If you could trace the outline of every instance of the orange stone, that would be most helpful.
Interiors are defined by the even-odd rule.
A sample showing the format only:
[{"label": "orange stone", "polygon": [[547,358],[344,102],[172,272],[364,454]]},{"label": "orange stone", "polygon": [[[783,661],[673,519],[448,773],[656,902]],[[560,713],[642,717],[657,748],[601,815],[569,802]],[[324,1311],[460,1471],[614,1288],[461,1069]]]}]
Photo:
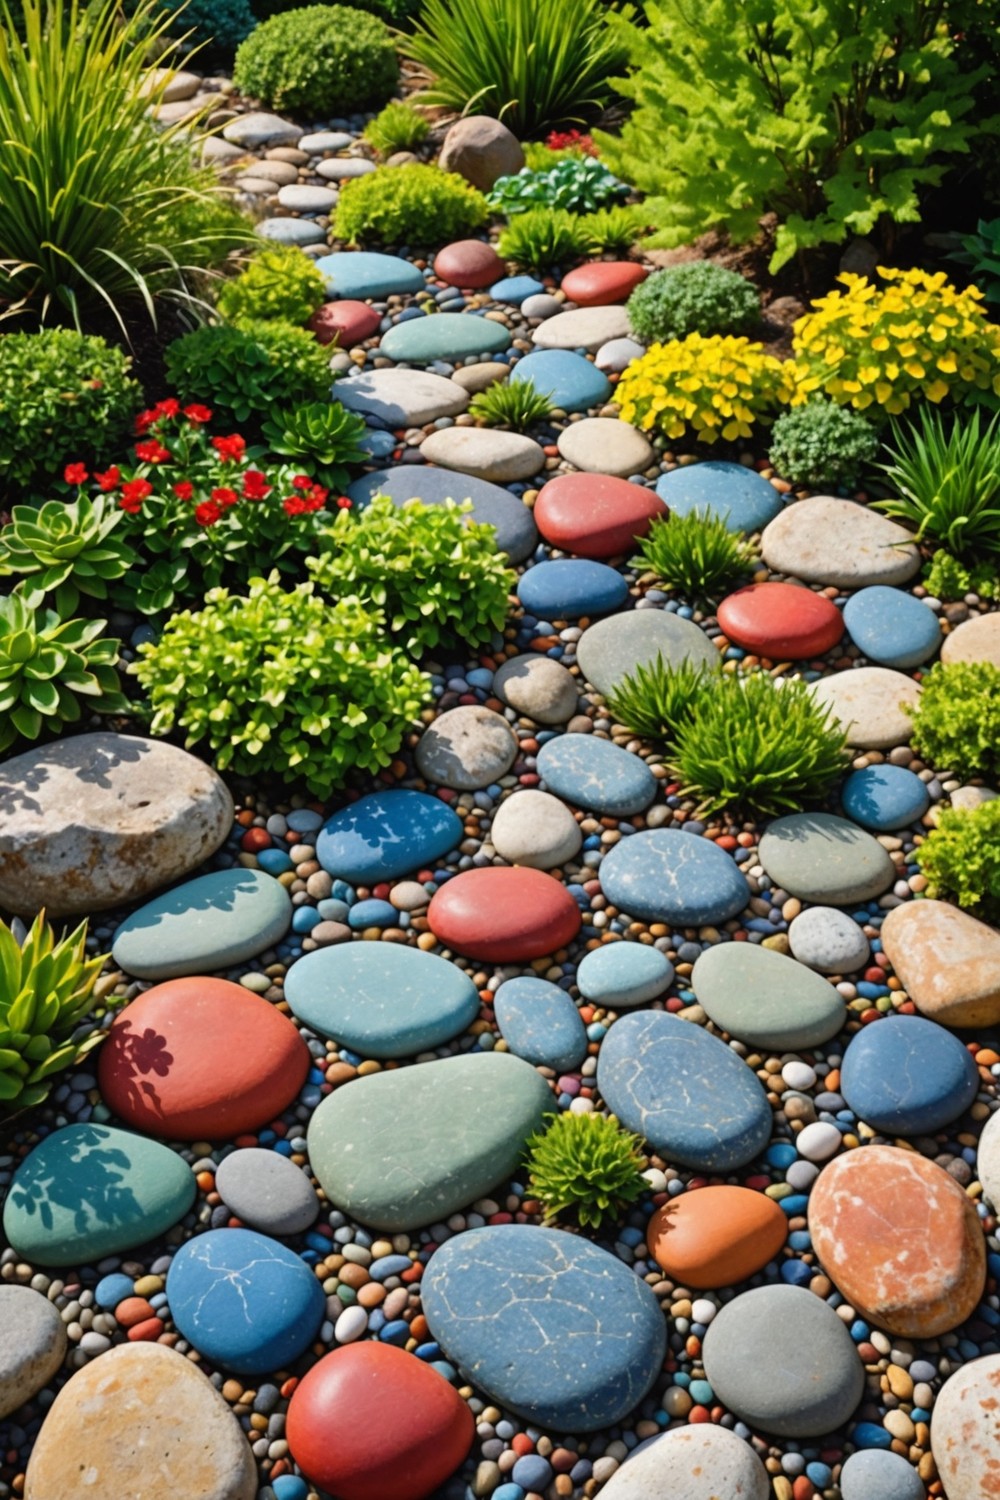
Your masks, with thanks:
[{"label": "orange stone", "polygon": [[696,1289],[714,1289],[738,1283],[757,1272],[778,1254],[786,1240],[787,1220],[777,1203],[756,1191],[742,1187],[722,1185],[688,1191],[660,1207],[651,1218],[647,1234],[647,1246],[660,1268],[679,1284]]},{"label": "orange stone", "polygon": [[956,1182],[939,1166],[914,1152],[887,1146],[867,1146],[833,1160],[817,1178],[809,1200],[808,1221],[814,1248],[827,1274],[860,1316],[896,1335],[911,1338],[932,1338],[955,1328],[971,1315],[983,1295],[986,1273],[984,1238],[974,1206]]}]

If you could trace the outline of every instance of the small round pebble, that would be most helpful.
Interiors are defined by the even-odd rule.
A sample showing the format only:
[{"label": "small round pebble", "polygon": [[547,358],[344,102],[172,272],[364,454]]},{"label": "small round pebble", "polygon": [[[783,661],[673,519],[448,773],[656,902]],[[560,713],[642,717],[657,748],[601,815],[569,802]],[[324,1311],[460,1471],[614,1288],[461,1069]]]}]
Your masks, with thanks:
[{"label": "small round pebble", "polygon": [[849,974],[864,966],[870,957],[870,945],[862,929],[848,913],[832,907],[813,906],[793,918],[788,930],[788,938],[793,956],[800,962],[822,974]]}]

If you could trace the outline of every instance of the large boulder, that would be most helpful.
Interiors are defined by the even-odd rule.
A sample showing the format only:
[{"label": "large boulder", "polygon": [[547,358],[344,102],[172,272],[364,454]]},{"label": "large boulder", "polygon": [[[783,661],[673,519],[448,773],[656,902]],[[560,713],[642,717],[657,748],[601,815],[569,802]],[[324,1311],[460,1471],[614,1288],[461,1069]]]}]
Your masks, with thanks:
[{"label": "large boulder", "polygon": [[458,173],[474,186],[487,193],[500,177],[517,173],[526,163],[522,147],[511,131],[499,121],[488,116],[478,115],[460,119],[448,130],[439,158],[440,168]]},{"label": "large boulder", "polygon": [[0,765],[0,907],[27,915],[45,907],[52,916],[86,913],[137,900],[190,873],[218,849],[232,827],[234,808],[228,789],[217,774],[198,759],[170,743],[100,731],[77,736],[31,750]]}]

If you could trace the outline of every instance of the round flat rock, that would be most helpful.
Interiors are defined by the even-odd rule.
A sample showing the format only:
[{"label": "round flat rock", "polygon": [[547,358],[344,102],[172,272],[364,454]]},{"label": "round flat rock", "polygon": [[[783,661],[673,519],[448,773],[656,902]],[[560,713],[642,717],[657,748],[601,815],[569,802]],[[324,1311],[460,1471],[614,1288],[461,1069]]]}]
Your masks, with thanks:
[{"label": "round flat rock", "polygon": [[613,846],[601,863],[599,874],[603,895],[616,907],[641,921],[666,923],[675,928],[692,928],[724,922],[744,909],[750,898],[750,889],[733,857],[709,840],[675,830],[659,829],[633,835]]},{"label": "round flat rock", "polygon": [[792,954],[799,962],[820,973],[842,975],[851,973],[865,966],[870,956],[870,945],[862,928],[850,915],[833,907],[813,906],[800,913],[789,925],[788,936]]},{"label": "round flat rock", "polygon": [[859,1119],[888,1136],[931,1135],[959,1118],[975,1099],[979,1086],[979,1072],[968,1049],[942,1026],[918,1016],[890,1015],[857,1033],[847,1047],[842,1061],[840,1092]]},{"label": "round flat rock", "polygon": [[306,326],[316,335],[318,341],[325,345],[337,340],[341,348],[348,349],[373,336],[378,331],[381,321],[380,314],[367,303],[353,300],[324,303],[312,316]]},{"label": "round flat rock", "polygon": [[696,513],[724,520],[731,532],[752,534],[759,532],[781,512],[784,500],[775,488],[752,469],[726,461],[708,460],[677,468],[661,476],[656,485],[657,492],[671,511],[679,515]]},{"label": "round flat rock", "polygon": [[466,239],[450,243],[437,252],[434,261],[434,273],[441,280],[452,286],[471,289],[480,289],[489,286],[504,274],[504,264],[491,245],[484,241],[473,239]]},{"label": "round flat rock", "polygon": [[517,586],[518,597],[525,610],[537,618],[545,620],[566,620],[608,613],[620,609],[629,597],[625,579],[617,570],[602,563],[579,558],[541,562],[528,569],[522,574]]},{"label": "round flat rock", "polygon": [[1000,668],[1000,615],[995,612],[976,616],[960,624],[945,637],[941,649],[941,660],[947,663],[961,661],[984,661]]},{"label": "round flat rock", "polygon": [[415,758],[419,773],[432,784],[465,791],[481,789],[497,781],[509,771],[518,753],[517,741],[505,718],[489,709],[475,705],[465,705],[444,712],[426,728],[418,743]]},{"label": "round flat rock", "polygon": [[606,305],[561,312],[544,320],[532,333],[532,342],[541,350],[587,351],[593,353],[609,340],[630,336],[632,330],[625,307]]},{"label": "round flat rock", "polygon": [[61,1367],[67,1348],[66,1327],[57,1308],[39,1291],[17,1284],[0,1286],[0,1419],[8,1416],[28,1401],[49,1382]]},{"label": "round flat rock", "polygon": [[456,382],[431,372],[406,369],[376,368],[358,373],[336,383],[336,400],[348,410],[375,419],[384,426],[393,430],[413,426],[423,426],[445,416],[453,416],[465,411],[470,399],[468,392]]},{"label": "round flat rock", "polygon": [[571,270],[562,280],[561,289],[568,299],[582,308],[603,306],[626,302],[632,291],[647,277],[647,268],[635,261],[594,261]]},{"label": "round flat rock", "polygon": [[646,1243],[657,1265],[679,1285],[705,1290],[733,1285],[749,1278],[778,1256],[788,1237],[788,1220],[777,1202],[763,1194],[741,1186],[717,1185],[681,1193],[657,1209],[649,1220]]},{"label": "round flat rock", "polygon": [[549,657],[534,653],[526,653],[506,660],[495,673],[492,689],[502,701],[536,723],[547,725],[565,724],[576,712],[578,695],[576,680],[565,666]]},{"label": "round flat rock", "polygon": [[871,836],[855,824],[830,813],[795,813],[773,820],[760,840],[759,859],[766,872],[779,887],[795,897],[822,905],[844,906],[871,899],[884,893],[896,880],[896,868],[885,849]]},{"label": "round flat rock", "polygon": [[586,1056],[588,1041],[584,1025],[576,1006],[566,991],[550,981],[532,977],[518,977],[501,983],[494,996],[495,1017],[501,1034],[513,1054],[536,1066],[545,1066],[562,1073],[578,1067]]},{"label": "round flat rock", "polygon": [[560,456],[577,469],[624,478],[642,472],[656,463],[656,453],[647,437],[629,424],[615,418],[589,417],[567,425],[559,434],[557,445]]},{"label": "round flat rock", "polygon": [[890,668],[907,669],[921,665],[937,653],[942,641],[941,628],[935,613],[920,600],[901,589],[879,585],[861,589],[849,598],[844,608],[844,625],[858,649],[871,661]]},{"label": "round flat rock", "polygon": [[204,875],[181,885],[143,905],[117,928],[112,951],[115,963],[128,973],[142,979],[161,980],[231,968],[276,945],[285,935],[291,922],[292,906],[288,891],[274,878],[258,870],[235,868]]},{"label": "round flat rock", "polygon": [[545,452],[538,443],[523,434],[492,428],[466,427],[455,426],[434,432],[421,443],[420,452],[425,461],[493,483],[504,483],[529,479],[545,468]]},{"label": "round flat rock", "polygon": [[522,274],[509,277],[503,277],[494,283],[490,289],[490,296],[493,301],[519,306],[529,297],[545,293],[544,284],[533,277]]},{"label": "round flat rock", "polygon": [[653,490],[610,475],[587,473],[561,475],[544,485],[535,503],[534,519],[543,537],[558,548],[587,557],[600,559],[631,553],[636,539],[645,535],[653,518],[667,514],[665,508]]},{"label": "round flat rock", "polygon": [[505,325],[468,313],[438,313],[395,324],[380,340],[379,355],[397,362],[429,363],[435,360],[457,361],[474,355],[485,355],[506,350],[510,346],[511,336]]},{"label": "round flat rock", "polygon": [[538,545],[538,534],[531,511],[519,497],[496,485],[471,476],[458,476],[455,472],[419,465],[402,465],[362,476],[349,485],[347,495],[362,510],[376,494],[388,495],[398,507],[413,499],[421,499],[425,505],[439,505],[451,500],[458,504],[471,500],[472,508],[466,521],[494,526],[498,550],[507,554],[511,562],[516,564],[525,561]]},{"label": "round flat rock", "polygon": [[909,581],[921,567],[921,555],[909,531],[864,505],[849,500],[818,495],[789,505],[766,526],[762,539],[763,559],[772,571],[798,578],[805,582],[855,589],[877,584],[896,585]]},{"label": "round flat rock", "polygon": [[523,381],[532,382],[536,391],[549,397],[553,407],[568,413],[589,410],[603,405],[610,399],[612,388],[606,376],[582,355],[566,350],[537,350],[522,357],[515,365],[510,377],[512,383]]},{"label": "round flat rock", "polygon": [[486,867],[464,871],[441,887],[433,897],[426,916],[432,933],[446,946],[467,957],[493,963],[518,963],[549,955],[567,946],[578,934],[582,921],[580,908],[562,883],[541,871],[530,868]]},{"label": "round flat rock", "polygon": [[926,784],[913,771],[891,764],[872,765],[853,772],[847,778],[841,790],[841,801],[844,812],[854,821],[876,832],[890,832],[919,823],[930,805],[930,797]]},{"label": "round flat rock", "polygon": [[913,679],[898,671],[881,667],[860,667],[839,672],[810,684],[810,691],[820,705],[829,708],[846,733],[848,746],[861,749],[889,749],[908,744],[913,734],[912,712],[919,700],[922,688]]},{"label": "round flat rock", "polygon": [[322,867],[337,878],[356,884],[369,886],[393,879],[434,864],[458,846],[465,834],[460,818],[439,798],[404,789],[373,793],[339,810],[325,823],[316,840],[316,856]]},{"label": "round flat rock", "polygon": [[772,1493],[768,1473],[750,1444],[725,1428],[708,1423],[675,1428],[638,1445],[601,1490],[605,1500],[717,1500],[723,1496],[741,1500],[767,1500]]},{"label": "round flat rock", "polygon": [[898,1453],[877,1449],[861,1449],[851,1454],[841,1468],[840,1483],[842,1500],[926,1500],[926,1490],[917,1472],[909,1462]]},{"label": "round flat rock", "polygon": [[646,810],[656,796],[656,780],[646,763],[638,756],[610,742],[588,734],[563,734],[550,739],[543,745],[536,758],[536,770],[549,790],[574,805],[606,816],[627,817]]},{"label": "round flat rock", "polygon": [[982,1500],[996,1487],[998,1446],[1000,1442],[1000,1354],[992,1354],[972,1361],[953,1373],[942,1386],[935,1402],[931,1426],[931,1446],[935,1462],[949,1500]]},{"label": "round flat rock", "polygon": [[315,266],[326,278],[328,296],[364,300],[415,292],[423,289],[426,283],[422,272],[410,262],[399,257],[372,252],[343,251],[318,259]]},{"label": "round flat rock", "polygon": [[840,612],[830,599],[807,588],[784,583],[761,583],[742,588],[722,601],[717,612],[719,625],[729,640],[747,650],[775,661],[790,660],[810,660],[823,655],[837,645],[843,634],[844,622]]},{"label": "round flat rock", "polygon": [[553,869],[575,859],[581,847],[582,835],[578,823],[565,803],[546,792],[525,788],[506,798],[495,813],[490,829],[490,840],[499,856],[513,865],[529,866],[541,870]]},{"label": "round flat rock", "polygon": [[684,661],[717,670],[721,670],[721,658],[717,649],[702,631],[690,621],[659,610],[640,610],[616,615],[586,629],[577,644],[577,657],[582,674],[600,693],[607,695],[639,666],[649,666],[661,655],[666,666],[673,667]]},{"label": "round flat rock", "polygon": [[846,1023],[846,1009],[841,995],[827,980],[786,955],[746,942],[719,943],[705,950],[695,963],[690,982],[700,1004],[717,1027],[753,1047],[780,1053],[818,1046],[834,1037]]},{"label": "round flat rock", "polygon": [[880,929],[884,950],[907,994],[923,1015],[946,1026],[983,1028],[1000,1024],[1000,932],[947,902],[927,898],[902,904],[888,913]]},{"label": "round flat rock", "polygon": [[620,941],[608,943],[585,954],[577,970],[577,982],[581,995],[586,999],[608,1008],[620,1009],[643,1004],[662,995],[674,979],[674,967],[662,952],[652,946],[636,942]]},{"label": "round flat rock", "polygon": [[232,1151],[222,1159],[215,1173],[215,1188],[227,1207],[249,1227],[268,1235],[287,1236],[303,1233],[314,1223],[320,1212],[320,1202],[307,1173],[277,1151],[259,1148],[244,1148]]}]

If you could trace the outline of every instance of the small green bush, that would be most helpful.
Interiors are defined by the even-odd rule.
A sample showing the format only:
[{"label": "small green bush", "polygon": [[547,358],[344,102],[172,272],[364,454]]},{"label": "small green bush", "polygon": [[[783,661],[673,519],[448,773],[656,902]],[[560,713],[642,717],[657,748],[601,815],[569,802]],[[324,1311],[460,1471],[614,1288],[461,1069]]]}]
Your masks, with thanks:
[{"label": "small green bush", "polygon": [[641,539],[639,553],[632,561],[632,566],[655,577],[665,587],[679,591],[687,600],[698,605],[714,603],[753,568],[757,555],[754,547],[729,530],[725,520],[696,512],[681,515],[672,514],[654,518],[645,537]]},{"label": "small green bush", "polygon": [[928,593],[933,597],[945,601],[957,601],[972,593],[983,599],[1000,599],[1000,574],[995,567],[983,561],[968,568],[945,549],[939,549],[934,555],[932,561],[924,567],[921,580]]},{"label": "small green bush", "polygon": [[947,808],[941,810],[937,825],[916,851],[916,862],[930,882],[927,893],[930,897],[954,900],[964,909],[971,909],[975,915],[993,923],[1000,921],[1000,798],[968,810]]},{"label": "small green bush", "polygon": [[255,28],[257,20],[248,0],[159,0],[159,9],[171,16],[170,31],[174,35],[187,37],[185,47],[198,47],[198,65],[203,66],[208,62],[231,60],[237,48]]},{"label": "small green bush", "polygon": [[262,247],[238,276],[225,282],[218,293],[217,305],[220,316],[228,322],[236,324],[276,320],[297,325],[305,324],[326,298],[326,281],[311,259],[299,247],[274,244]]},{"label": "small green bush", "polygon": [[648,1187],[641,1173],[646,1164],[641,1137],[623,1129],[615,1117],[594,1113],[578,1115],[570,1112],[547,1116],[548,1128],[532,1135],[526,1143],[529,1190],[542,1204],[546,1223],[563,1217],[585,1228],[600,1228],[606,1221],[617,1218],[623,1209],[637,1200]]},{"label": "small green bush", "polygon": [[277,397],[284,404],[329,400],[334,378],[329,368],[329,355],[307,330],[277,321],[257,321],[236,327],[223,325],[201,327],[173,342],[166,351],[166,365],[169,380],[184,402],[204,402],[212,408],[218,428],[249,423],[255,430],[271,410]]},{"label": "small green bush", "polygon": [[917,540],[935,540],[960,557],[976,558],[984,552],[1000,554],[1000,412],[982,430],[980,411],[946,420],[939,412],[920,407],[916,423],[908,428],[895,427],[888,447],[889,463],[879,466],[894,493],[890,499],[875,502],[875,508],[915,527]]},{"label": "small green bush", "polygon": [[638,205],[617,205],[582,216],[580,226],[587,237],[589,251],[595,254],[609,253],[626,254],[632,249],[646,226],[646,217],[643,208]]},{"label": "small green bush", "polygon": [[552,410],[550,394],[537,392],[531,380],[518,381],[498,381],[475,395],[470,403],[469,412],[483,426],[508,428],[515,431],[523,431],[546,418]]},{"label": "small green bush", "polygon": [[71,504],[53,500],[39,507],[14,505],[11,523],[0,529],[0,578],[18,578],[18,591],[31,607],[37,607],[49,594],[60,618],[69,618],[79,605],[81,595],[102,600],[108,598],[108,583],[123,577],[136,564],[136,553],[122,535],[116,535],[126,516],[107,496],[100,495],[91,500],[81,493]]},{"label": "small green bush", "polygon": [[671,666],[665,662],[661,652],[655,660],[647,665],[639,664],[632,673],[626,675],[607,697],[607,707],[616,720],[643,738],[662,745],[673,743],[680,725],[693,713],[710,670],[703,665],[694,666],[687,658]]},{"label": "small green bush", "polygon": [[584,257],[590,250],[590,237],[580,218],[563,210],[549,209],[536,209],[511,219],[499,237],[497,249],[500,256],[527,270],[546,271]]},{"label": "small green bush", "polygon": [[391,245],[434,245],[466,235],[488,222],[489,210],[484,196],[461,177],[433,165],[415,164],[401,167],[383,167],[342,184],[336,210],[335,233],[338,238],[351,244],[372,240]]},{"label": "small green bush", "polygon": [[84,701],[92,712],[123,712],[127,707],[115,668],[121,642],[102,635],[107,621],[64,620],[52,609],[32,608],[16,593],[0,598],[0,753],[6,750],[20,738],[28,741],[57,736],[81,719]]},{"label": "small green bush", "polygon": [[[419,9],[420,0],[351,0],[351,7],[372,13],[391,25],[396,26],[403,24],[407,20]],[[260,20],[267,20],[273,15],[285,13],[289,10],[302,8],[304,0],[252,0],[252,8],[256,17]],[[306,4],[314,3],[314,0],[305,0]]]},{"label": "small green bush", "polygon": [[411,105],[405,102],[391,101],[365,127],[364,136],[371,146],[384,158],[399,152],[412,151],[426,140],[430,130],[430,125],[426,117]]},{"label": "small green bush", "polygon": [[770,461],[780,476],[814,490],[856,487],[865,466],[874,462],[879,450],[879,439],[871,423],[858,413],[827,400],[814,400],[803,406],[790,409],[777,418],[771,432],[769,447]]},{"label": "small green bush", "polygon": [[233,80],[239,92],[281,111],[304,114],[311,119],[342,115],[385,103],[398,82],[398,66],[392,38],[383,21],[345,5],[315,5],[287,11],[261,23],[241,45],[236,55]]},{"label": "small green bush", "polygon": [[743,334],[750,331],[760,318],[760,298],[756,287],[744,277],[709,261],[694,261],[654,272],[632,292],[627,304],[629,320],[637,337],[647,344],[683,338],[690,334]]},{"label": "small green bush", "polygon": [[351,480],[347,465],[364,463],[371,455],[359,444],[367,429],[363,418],[346,410],[338,401],[306,402],[295,407],[274,409],[263,425],[263,436],[268,452],[303,465],[314,479],[334,494],[340,494]]},{"label": "small green bush", "polygon": [[921,696],[912,713],[914,727],[913,744],[922,758],[935,768],[967,776],[981,773],[993,777],[1000,775],[1000,669],[989,662],[937,662],[923,679]]},{"label": "small green bush", "polygon": [[490,206],[500,214],[511,217],[538,207],[560,208],[577,213],[588,213],[614,202],[627,194],[627,186],[614,177],[602,163],[592,156],[562,156],[554,166],[544,171],[535,171],[527,166],[516,174],[498,178],[489,195]]},{"label": "small green bush", "polygon": [[1000,218],[989,221],[978,220],[976,233],[963,238],[961,249],[951,254],[950,259],[966,267],[971,281],[981,290],[988,301],[994,304],[1000,303]]},{"label": "small green bush", "polygon": [[187,747],[206,746],[214,752],[216,766],[244,775],[274,774],[286,781],[300,778],[314,795],[325,798],[355,769],[374,772],[389,764],[429,693],[430,680],[385,639],[380,616],[352,598],[330,604],[305,583],[285,592],[275,572],[267,579],[252,579],[247,596],[211,589],[201,610],[172,615],[157,641],[141,645],[132,670],[150,697],[153,734],[185,730]]}]

